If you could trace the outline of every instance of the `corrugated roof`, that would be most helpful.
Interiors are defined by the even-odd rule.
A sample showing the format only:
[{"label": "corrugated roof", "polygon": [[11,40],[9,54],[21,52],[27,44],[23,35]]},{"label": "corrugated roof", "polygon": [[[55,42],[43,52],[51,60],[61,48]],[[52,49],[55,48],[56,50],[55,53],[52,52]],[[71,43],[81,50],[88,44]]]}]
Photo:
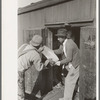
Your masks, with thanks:
[{"label": "corrugated roof", "polygon": [[37,10],[42,9],[46,7],[48,7],[62,3],[70,1],[73,1],[71,0],[44,0],[34,3],[30,3],[32,4],[25,7],[21,8],[18,9],[18,15],[25,13],[26,13]]}]

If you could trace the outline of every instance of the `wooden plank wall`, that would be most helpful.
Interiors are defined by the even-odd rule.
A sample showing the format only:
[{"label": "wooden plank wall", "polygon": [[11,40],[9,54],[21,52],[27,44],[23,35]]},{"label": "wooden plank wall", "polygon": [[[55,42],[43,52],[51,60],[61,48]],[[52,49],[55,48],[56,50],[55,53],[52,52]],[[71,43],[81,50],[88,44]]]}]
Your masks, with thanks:
[{"label": "wooden plank wall", "polygon": [[95,18],[95,0],[75,0],[68,2],[53,6],[42,9],[27,13],[19,15],[18,16],[18,37],[19,41],[18,45],[21,45],[22,44],[22,40],[23,36],[22,37],[23,31],[23,30],[28,29],[42,28],[46,25],[44,24],[51,23],[55,23],[64,22],[64,23],[72,21],[87,20],[91,18]]},{"label": "wooden plank wall", "polygon": [[31,25],[30,20],[30,13],[29,13],[27,14],[26,14],[19,16],[18,21],[18,46],[22,45],[24,43],[24,39],[23,41],[24,38],[24,35],[23,34],[25,29],[29,29]]},{"label": "wooden plank wall", "polygon": [[[18,15],[18,44],[19,46],[25,42],[26,41],[24,37],[26,35],[23,35],[24,31],[25,30],[29,30],[27,29],[33,30],[38,29],[36,28],[43,29],[45,24],[51,23],[53,24],[61,22],[67,23],[65,22],[76,21],[87,20],[93,18],[94,18],[94,27],[96,26],[95,19],[96,18],[95,13],[96,8],[95,10],[96,5],[95,4],[96,0],[74,0],[69,2],[68,2],[57,5],[43,9],[28,13],[20,15]],[[96,82],[96,57],[95,47],[94,49],[85,47],[84,41],[85,43],[89,37],[90,36],[90,41],[93,41],[91,40],[93,36],[95,38],[96,33],[96,29],[92,27],[91,28],[87,27],[88,28],[84,27],[85,28],[81,28],[80,39],[80,49],[81,53],[82,65],[80,69],[80,78],[81,76],[80,85],[80,100],[90,99],[91,100],[95,98],[96,94],[95,91],[96,93]],[[52,41],[48,39],[48,41],[46,38],[46,42],[50,44],[48,45],[51,46],[50,41]],[[32,87],[31,89],[27,88],[31,91]],[[48,36],[51,37],[51,36],[52,35]]]}]

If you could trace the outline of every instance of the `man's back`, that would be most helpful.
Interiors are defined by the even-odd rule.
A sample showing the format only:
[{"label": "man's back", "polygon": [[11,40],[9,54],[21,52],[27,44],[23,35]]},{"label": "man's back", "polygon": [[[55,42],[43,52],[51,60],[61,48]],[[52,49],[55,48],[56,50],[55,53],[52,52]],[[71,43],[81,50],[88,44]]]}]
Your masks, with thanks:
[{"label": "man's back", "polygon": [[[28,68],[32,65],[29,64],[33,63],[35,66],[35,68],[39,68],[37,67],[39,66],[40,67],[38,64],[39,63],[40,65],[41,59],[39,53],[35,50],[37,49],[30,45],[27,45],[23,51],[31,49],[31,50],[24,54],[18,58],[18,65],[20,69],[17,69],[20,71],[24,69]],[[36,63],[35,64],[36,61],[40,61]],[[39,69],[37,69],[37,70],[38,70]],[[37,66],[36,66],[36,65],[37,65]]]}]

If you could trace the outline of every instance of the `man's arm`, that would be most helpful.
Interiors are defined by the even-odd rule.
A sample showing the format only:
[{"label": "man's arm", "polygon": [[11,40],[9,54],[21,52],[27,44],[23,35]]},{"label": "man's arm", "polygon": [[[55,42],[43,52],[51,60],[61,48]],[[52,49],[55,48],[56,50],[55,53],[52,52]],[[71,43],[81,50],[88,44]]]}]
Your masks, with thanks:
[{"label": "man's arm", "polygon": [[54,50],[54,52],[57,56],[58,55],[63,53],[63,47],[64,46],[60,45],[59,49]]},{"label": "man's arm", "polygon": [[18,100],[24,100],[25,96],[24,91],[25,91],[24,86],[24,72],[18,71]]},{"label": "man's arm", "polygon": [[72,61],[73,48],[70,44],[67,44],[65,47],[65,49],[67,56],[66,58],[60,61],[60,65],[67,64]]}]

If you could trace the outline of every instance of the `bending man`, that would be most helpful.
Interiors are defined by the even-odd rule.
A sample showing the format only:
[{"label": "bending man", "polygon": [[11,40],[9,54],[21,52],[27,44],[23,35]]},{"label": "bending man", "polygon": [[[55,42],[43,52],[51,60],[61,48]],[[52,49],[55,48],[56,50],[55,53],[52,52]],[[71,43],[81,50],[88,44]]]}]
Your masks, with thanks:
[{"label": "bending man", "polygon": [[[33,67],[34,73],[34,85],[36,81],[40,71],[42,70],[44,65],[43,64],[42,62],[41,64],[41,59],[38,49],[39,51],[40,46],[42,42],[42,37],[38,35],[34,35],[31,41],[30,40],[30,44],[25,45],[25,44],[19,48],[19,52],[17,53],[19,53],[18,60],[18,100],[25,100],[25,88],[24,90],[25,86],[24,82],[25,76],[24,78],[25,71],[31,67]],[[33,99],[36,100],[33,98],[37,98],[34,96],[36,95],[32,96],[33,97],[28,100],[31,100]]]}]

